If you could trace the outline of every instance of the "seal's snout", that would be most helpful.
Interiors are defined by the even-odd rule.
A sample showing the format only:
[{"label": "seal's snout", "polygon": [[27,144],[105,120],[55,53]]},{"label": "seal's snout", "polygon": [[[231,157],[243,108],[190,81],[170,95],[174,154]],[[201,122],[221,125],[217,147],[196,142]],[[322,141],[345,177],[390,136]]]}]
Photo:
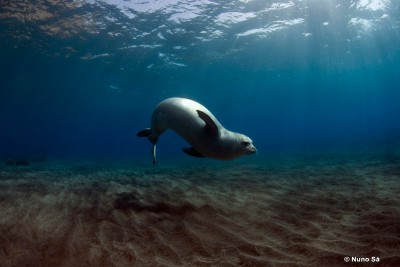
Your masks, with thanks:
[{"label": "seal's snout", "polygon": [[253,145],[251,145],[248,149],[248,154],[253,154],[257,153],[257,150],[255,146]]}]

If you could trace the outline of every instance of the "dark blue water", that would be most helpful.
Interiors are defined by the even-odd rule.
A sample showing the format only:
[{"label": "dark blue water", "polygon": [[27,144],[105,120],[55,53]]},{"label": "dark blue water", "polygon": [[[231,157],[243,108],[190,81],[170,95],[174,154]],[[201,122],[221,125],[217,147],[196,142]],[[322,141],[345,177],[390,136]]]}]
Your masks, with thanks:
[{"label": "dark blue water", "polygon": [[[80,5],[45,4],[39,1],[28,4],[16,1],[5,1],[0,10],[0,156],[28,157],[39,154],[51,157],[63,157],[150,158],[150,144],[145,140],[136,137],[136,132],[150,125],[150,116],[155,105],[165,98],[175,96],[191,98],[205,105],[227,129],[243,133],[252,138],[262,157],[278,152],[341,151],[397,150],[400,144],[400,89],[398,83],[400,72],[400,10],[397,1],[375,1],[224,1],[175,3],[128,1],[90,2]],[[159,159],[188,157],[180,151],[187,144],[173,132],[163,135],[159,142]],[[48,16],[34,10],[47,11]]]}]

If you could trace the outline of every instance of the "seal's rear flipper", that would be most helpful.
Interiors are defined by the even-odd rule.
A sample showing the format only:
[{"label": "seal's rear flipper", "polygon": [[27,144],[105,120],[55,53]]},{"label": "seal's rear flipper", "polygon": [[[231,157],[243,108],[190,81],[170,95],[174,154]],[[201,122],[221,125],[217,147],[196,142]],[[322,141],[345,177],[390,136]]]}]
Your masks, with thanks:
[{"label": "seal's rear flipper", "polygon": [[151,132],[151,128],[145,128],[137,133],[137,136],[140,137],[148,137],[149,141],[153,144],[152,148],[151,153],[153,157],[153,164],[156,164],[156,147],[157,139],[159,138],[154,138],[154,136],[151,136],[152,130]]},{"label": "seal's rear flipper", "polygon": [[185,148],[181,149],[184,150],[182,151],[189,155],[195,157],[205,157],[196,150],[192,147],[188,147],[190,148]]},{"label": "seal's rear flipper", "polygon": [[218,127],[215,123],[211,117],[202,111],[198,110],[196,110],[197,113],[200,118],[204,121],[206,125],[205,126],[206,131],[212,136],[216,136],[219,132]]},{"label": "seal's rear flipper", "polygon": [[142,130],[137,133],[137,136],[140,137],[146,137],[150,136],[151,132],[151,128],[146,128]]},{"label": "seal's rear flipper", "polygon": [[154,143],[152,147],[152,151],[151,152],[153,156],[153,164],[156,164],[156,144]]}]

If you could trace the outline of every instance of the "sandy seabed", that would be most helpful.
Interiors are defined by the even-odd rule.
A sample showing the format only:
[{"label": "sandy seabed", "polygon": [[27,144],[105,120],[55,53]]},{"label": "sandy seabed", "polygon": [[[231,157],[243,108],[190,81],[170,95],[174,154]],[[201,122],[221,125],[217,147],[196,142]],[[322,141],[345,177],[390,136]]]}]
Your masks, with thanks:
[{"label": "sandy seabed", "polygon": [[[49,162],[22,167],[0,166],[0,266],[264,266],[400,266],[400,158],[387,158],[375,155],[341,156],[321,155],[310,157],[284,157],[216,163],[212,161],[194,159],[185,163],[161,163],[153,167],[150,162]],[[369,263],[350,263],[344,262],[345,256],[369,259]],[[372,263],[373,257],[379,257],[379,263]]]}]

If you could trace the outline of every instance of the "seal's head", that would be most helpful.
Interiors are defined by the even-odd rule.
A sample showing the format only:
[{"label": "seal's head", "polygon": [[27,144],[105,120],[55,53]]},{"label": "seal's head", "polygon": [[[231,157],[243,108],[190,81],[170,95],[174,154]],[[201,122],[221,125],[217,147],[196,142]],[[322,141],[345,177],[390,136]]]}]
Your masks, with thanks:
[{"label": "seal's head", "polygon": [[237,140],[236,144],[236,149],[240,156],[241,155],[248,155],[253,154],[257,152],[257,150],[253,144],[253,142],[250,138],[245,135],[237,133],[235,133],[236,140]]},{"label": "seal's head", "polygon": [[253,144],[253,142],[250,138],[245,135],[238,133],[229,131],[224,129],[221,134],[218,142],[219,142],[220,147],[219,151],[223,151],[220,156],[220,159],[233,159],[241,156],[253,154],[257,152],[257,150]]}]

